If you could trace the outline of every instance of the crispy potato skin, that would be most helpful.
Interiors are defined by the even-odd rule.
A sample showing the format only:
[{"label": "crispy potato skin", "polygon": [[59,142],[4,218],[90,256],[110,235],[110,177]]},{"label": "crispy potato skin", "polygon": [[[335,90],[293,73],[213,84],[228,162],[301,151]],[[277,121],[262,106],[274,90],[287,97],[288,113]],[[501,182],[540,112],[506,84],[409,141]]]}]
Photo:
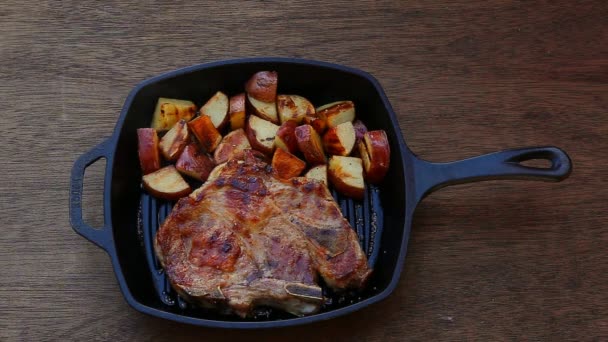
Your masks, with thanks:
[{"label": "crispy potato skin", "polygon": [[280,178],[284,179],[288,179],[299,176],[306,167],[306,163],[297,157],[292,154],[281,149],[277,149],[274,154],[272,161],[272,167],[276,175]]},{"label": "crispy potato skin", "polygon": [[373,130],[365,133],[363,139],[359,144],[359,151],[363,160],[363,164],[365,172],[365,178],[369,183],[376,184],[383,180],[390,166],[390,147],[386,133],[382,130]]},{"label": "crispy potato skin", "polygon": [[348,121],[353,121],[355,117],[355,107],[353,101],[341,101],[328,104],[317,108],[317,114],[320,118],[324,119],[328,127],[331,128]]},{"label": "crispy potato skin", "polygon": [[297,127],[297,122],[294,120],[290,120],[283,123],[279,128],[276,135],[275,143],[277,148],[281,148],[290,153],[294,154],[298,152],[298,147],[297,140],[295,136],[295,130]]},{"label": "crispy potato skin", "polygon": [[248,81],[245,86],[246,92],[255,99],[264,102],[270,103],[274,103],[277,95],[278,75],[277,71],[261,71],[254,74]]},{"label": "crispy potato skin", "polygon": [[221,142],[215,150],[214,155],[215,162],[218,164],[224,163],[233,158],[242,156],[245,149],[251,149],[251,146],[244,130],[242,129],[238,129],[229,133],[223,138]]},{"label": "crispy potato skin", "polygon": [[327,125],[324,119],[319,117],[316,115],[308,115],[304,117],[303,122],[312,126],[319,135],[323,135],[327,128]]},{"label": "crispy potato skin", "polygon": [[246,113],[245,93],[241,93],[234,96],[230,97],[229,104],[229,111],[228,113],[230,125],[230,130],[235,130],[245,127]]},{"label": "crispy potato skin", "polygon": [[295,120],[298,124],[301,123],[305,116],[315,114],[315,109],[311,102],[305,98],[301,96],[297,95],[278,95],[276,100],[277,106],[277,110],[281,123],[291,120]]},{"label": "crispy potato skin", "polygon": [[160,141],[159,146],[164,158],[169,161],[175,161],[179,156],[182,152],[185,147],[188,143],[190,138],[189,132],[186,121],[182,119],[171,128],[163,137]]},{"label": "crispy potato skin", "polygon": [[335,155],[346,156],[350,154],[355,144],[356,138],[354,127],[351,122],[345,122],[337,126],[330,128],[323,137],[323,143],[325,150],[328,154]]},{"label": "crispy potato skin", "polygon": [[155,129],[151,128],[141,128],[137,130],[138,140],[138,154],[143,175],[148,174],[158,170],[161,164],[159,148],[158,149],[159,142],[158,135]]},{"label": "crispy potato skin", "polygon": [[212,122],[210,117],[203,115],[187,123],[190,130],[194,135],[197,139],[201,146],[205,151],[210,153],[214,151],[217,147],[221,141],[222,137],[218,130],[215,127]]},{"label": "crispy potato skin", "polygon": [[362,139],[364,135],[368,130],[366,126],[361,120],[358,119],[353,122],[353,126],[355,131],[357,142],[358,142]]},{"label": "crispy potato skin", "polygon": [[206,181],[210,173],[215,168],[215,162],[211,157],[202,151],[200,149],[196,144],[192,143],[187,145],[177,161],[175,166],[178,171],[183,174],[203,182]]},{"label": "crispy potato skin", "polygon": [[298,145],[299,150],[302,152],[307,162],[312,166],[326,163],[326,157],[322,145],[321,139],[317,133],[311,125],[303,125],[296,128],[295,131],[296,138]]}]

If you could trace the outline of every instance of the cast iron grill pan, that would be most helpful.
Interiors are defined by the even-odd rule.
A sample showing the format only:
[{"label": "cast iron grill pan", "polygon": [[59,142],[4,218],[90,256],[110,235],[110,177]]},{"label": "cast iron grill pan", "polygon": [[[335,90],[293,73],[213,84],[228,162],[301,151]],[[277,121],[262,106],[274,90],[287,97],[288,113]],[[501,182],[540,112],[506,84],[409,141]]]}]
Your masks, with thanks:
[{"label": "cast iron grill pan", "polygon": [[[564,150],[551,146],[530,147],[505,150],[463,160],[445,163],[429,162],[419,158],[405,144],[399,122],[378,80],[363,71],[335,64],[291,58],[253,58],[203,64],[177,70],[146,80],[135,87],[127,97],[113,135],[78,158],[72,167],[70,193],[70,222],[75,231],[105,250],[109,255],[121,290],[127,302],[140,312],[178,322],[213,327],[249,329],[292,326],[330,319],[356,311],[386,298],[396,289],[405,260],[414,211],[424,196],[445,186],[486,180],[509,179],[539,180],[556,182],[566,179],[572,171],[572,162]],[[261,70],[276,70],[283,77],[279,84],[282,93],[304,94],[312,103],[326,103],[351,98],[357,105],[357,115],[371,129],[384,129],[387,133],[391,150],[391,165],[385,180],[378,188],[368,187],[364,201],[354,201],[335,195],[344,215],[358,234],[361,245],[368,255],[370,265],[374,270],[368,285],[361,293],[341,295],[325,292],[328,302],[319,314],[297,317],[275,310],[262,309],[257,316],[249,319],[222,315],[189,305],[172,290],[153,252],[152,242],[159,225],[169,213],[173,203],[159,201],[145,194],[140,187],[141,177],[138,166],[136,130],[148,126],[156,99],[160,96],[191,99],[199,104],[220,88],[231,94],[242,92],[242,87],[250,75]],[[104,191],[104,227],[96,230],[85,223],[82,216],[82,198],[84,174],[87,167],[100,158],[107,158]],[[550,161],[550,166],[542,168],[526,166],[521,163],[532,158]]]},{"label": "cast iron grill pan", "polygon": [[[175,202],[155,198],[142,190],[138,223],[140,242],[143,248],[158,300],[170,310],[193,316],[199,316],[210,319],[226,319],[246,321],[278,320],[291,318],[295,316],[280,310],[268,307],[259,307],[254,310],[252,317],[243,319],[235,315],[221,315],[212,309],[202,308],[187,302],[172,287],[154,251],[154,241],[157,231],[171,211]],[[366,189],[363,200],[354,200],[340,194],[330,187],[332,195],[338,204],[343,215],[349,222],[352,228],[356,231],[360,245],[367,256],[369,266],[373,268],[379,254],[380,238],[382,234],[383,213],[380,197],[380,191],[377,186],[366,184]],[[359,301],[373,294],[374,287],[357,292],[335,293],[321,283],[326,300],[320,312],[333,310]]]}]

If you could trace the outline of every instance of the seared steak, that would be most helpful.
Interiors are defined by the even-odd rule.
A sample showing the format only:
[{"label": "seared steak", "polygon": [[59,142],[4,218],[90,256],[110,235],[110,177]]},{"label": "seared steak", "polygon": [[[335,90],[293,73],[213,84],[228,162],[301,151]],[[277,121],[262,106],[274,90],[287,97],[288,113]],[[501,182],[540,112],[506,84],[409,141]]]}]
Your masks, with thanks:
[{"label": "seared steak", "polygon": [[256,306],[265,305],[281,309],[296,315],[305,315],[317,312],[323,303],[322,290],[318,284],[320,275],[328,287],[337,290],[362,288],[371,271],[364,254],[359,245],[356,234],[342,215],[326,186],[319,181],[300,178],[284,181],[275,178],[271,167],[248,150],[243,160],[230,160],[216,178],[208,180],[203,186],[189,196],[179,200],[171,213],[159,229],[155,241],[155,250],[174,288],[183,297],[204,307],[217,308],[225,313],[235,313],[243,317],[249,315]]}]

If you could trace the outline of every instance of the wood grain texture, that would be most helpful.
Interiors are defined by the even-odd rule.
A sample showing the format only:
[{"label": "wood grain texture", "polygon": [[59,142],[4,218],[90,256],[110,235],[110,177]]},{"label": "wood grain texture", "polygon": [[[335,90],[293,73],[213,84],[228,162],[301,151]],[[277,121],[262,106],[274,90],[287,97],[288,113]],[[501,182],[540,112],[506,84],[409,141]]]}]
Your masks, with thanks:
[{"label": "wood grain texture", "polygon": [[[608,340],[608,177],[606,171],[608,137],[608,2],[604,1],[341,1],[226,1],[222,2],[24,1],[7,0],[0,4],[0,97],[2,104],[1,141],[6,153],[1,165],[0,202],[4,224],[0,238],[0,340],[219,340],[366,340]],[[136,83],[153,75],[197,63],[238,57],[271,55],[318,59],[363,69],[378,77],[390,99],[409,147],[424,158],[435,161],[448,161],[511,147],[554,144],[567,150],[575,163],[572,178],[560,184],[525,182],[488,182],[445,189],[427,198],[417,210],[407,262],[397,290],[388,300],[349,316],[304,327],[249,332],[203,329],[150,318],[131,309],[122,298],[106,254],[72,232],[68,220],[69,172],[75,158],[110,135],[126,95]],[[86,218],[101,226],[100,196],[103,168],[96,166],[87,172]]]}]

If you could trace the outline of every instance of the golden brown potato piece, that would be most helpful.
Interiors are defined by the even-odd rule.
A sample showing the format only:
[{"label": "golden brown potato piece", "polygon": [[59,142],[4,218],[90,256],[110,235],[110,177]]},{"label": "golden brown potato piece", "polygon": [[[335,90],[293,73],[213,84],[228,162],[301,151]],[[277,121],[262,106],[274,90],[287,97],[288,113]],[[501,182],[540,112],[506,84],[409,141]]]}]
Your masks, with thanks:
[{"label": "golden brown potato piece", "polygon": [[203,115],[189,122],[188,125],[191,131],[197,139],[201,146],[205,151],[210,153],[214,151],[221,141],[222,137],[218,130],[215,127],[209,116]]},{"label": "golden brown potato piece", "polygon": [[170,200],[176,200],[187,195],[192,191],[188,184],[181,176],[174,166],[170,165],[149,174],[143,176],[143,184],[145,189],[152,195],[159,198]]},{"label": "golden brown potato piece", "polygon": [[160,155],[158,146],[159,142],[158,136],[156,130],[152,128],[141,128],[137,129],[138,141],[138,154],[143,175],[156,171],[160,168],[161,161],[160,160]]},{"label": "golden brown potato piece", "polygon": [[266,102],[260,101],[248,95],[247,98],[247,104],[248,112],[256,115],[263,119],[271,122],[275,124],[279,124],[279,120],[276,108],[276,102]]},{"label": "golden brown potato piece", "polygon": [[358,143],[359,153],[362,159],[363,165],[365,172],[365,179],[372,184],[380,183],[388,171],[390,164],[390,146],[385,131],[379,130],[366,132],[364,135],[363,140]]},{"label": "golden brown potato piece", "polygon": [[175,124],[162,138],[160,141],[159,147],[165,159],[169,161],[175,161],[179,156],[189,141],[189,133],[188,126],[186,121],[182,119]]},{"label": "golden brown potato piece", "polygon": [[206,181],[208,176],[215,166],[215,163],[211,157],[202,151],[200,149],[196,144],[190,143],[185,148],[177,161],[175,166],[177,170],[183,174],[203,182]]},{"label": "golden brown potato piece", "polygon": [[350,154],[355,144],[356,138],[355,130],[351,122],[347,121],[329,129],[323,137],[324,148],[327,153],[334,155],[346,156]]},{"label": "golden brown potato piece", "polygon": [[300,124],[306,115],[314,115],[315,109],[311,102],[305,98],[301,96],[295,95],[278,95],[276,103],[277,103],[277,110],[281,123],[284,123],[290,120],[295,120],[297,124]]},{"label": "golden brown potato piece", "polygon": [[338,192],[355,199],[363,199],[364,196],[365,186],[363,175],[362,161],[360,158],[339,156],[333,156],[329,159],[328,174],[329,180]]},{"label": "golden brown potato piece", "polygon": [[158,151],[158,135],[154,128],[139,128],[137,131],[137,153],[139,156],[139,165],[141,165],[141,172],[145,175],[160,169],[160,154]]},{"label": "golden brown potato piece", "polygon": [[218,91],[202,106],[200,110],[200,114],[209,116],[214,125],[218,130],[222,130],[224,126],[228,123],[228,118],[229,100],[227,96],[222,92]]},{"label": "golden brown potato piece", "polygon": [[275,71],[260,71],[253,75],[248,81],[245,86],[245,89],[248,95],[252,98],[259,101],[269,103],[274,103],[276,99],[277,91],[278,77],[278,73]]},{"label": "golden brown potato piece", "polygon": [[325,120],[316,115],[308,115],[304,117],[303,122],[310,125],[316,130],[319,135],[323,135],[327,127]]},{"label": "golden brown potato piece", "polygon": [[272,166],[275,173],[278,177],[284,179],[288,179],[299,176],[306,166],[306,163],[297,157],[292,154],[281,149],[276,149],[272,161]]},{"label": "golden brown potato piece", "polygon": [[326,184],[327,185],[328,184],[327,177],[327,165],[318,165],[308,170],[304,177],[311,179],[314,179],[322,182]]},{"label": "golden brown potato piece", "polygon": [[322,144],[321,139],[317,133],[311,125],[303,125],[295,128],[295,134],[298,145],[299,150],[303,153],[306,160],[312,166],[326,163],[326,159]]},{"label": "golden brown potato piece", "polygon": [[279,126],[253,115],[251,115],[247,121],[246,126],[246,132],[249,142],[253,148],[265,154],[270,155],[273,153],[275,146],[275,139]]},{"label": "golden brown potato piece", "polygon": [[235,130],[245,127],[246,114],[245,105],[245,95],[246,94],[243,93],[230,97],[229,104],[229,113],[230,129]]},{"label": "golden brown potato piece", "polygon": [[233,158],[240,158],[243,154],[244,149],[251,149],[251,146],[245,133],[244,129],[238,129],[231,132],[224,137],[219,145],[215,150],[214,155],[215,162],[218,164],[224,163]]},{"label": "golden brown potato piece", "polygon": [[247,95],[247,105],[251,114],[254,114],[265,120],[266,120],[278,125],[279,121],[276,106],[276,102],[278,75],[276,71],[260,71],[253,75],[246,84],[245,88]]},{"label": "golden brown potato piece", "polygon": [[275,142],[276,147],[284,150],[288,152],[293,154],[297,153],[298,149],[297,141],[295,135],[295,131],[297,124],[295,120],[288,120],[281,125],[278,130],[276,135]]},{"label": "golden brown potato piece", "polygon": [[324,119],[329,129],[345,122],[352,122],[355,117],[355,107],[353,101],[338,101],[327,104],[316,109],[317,114],[320,118]]},{"label": "golden brown potato piece", "polygon": [[152,123],[151,127],[159,131],[166,131],[170,129],[181,119],[188,121],[192,119],[195,115],[197,107],[193,102],[187,100],[183,100],[167,98],[161,98],[158,99],[155,111],[153,115]]}]

